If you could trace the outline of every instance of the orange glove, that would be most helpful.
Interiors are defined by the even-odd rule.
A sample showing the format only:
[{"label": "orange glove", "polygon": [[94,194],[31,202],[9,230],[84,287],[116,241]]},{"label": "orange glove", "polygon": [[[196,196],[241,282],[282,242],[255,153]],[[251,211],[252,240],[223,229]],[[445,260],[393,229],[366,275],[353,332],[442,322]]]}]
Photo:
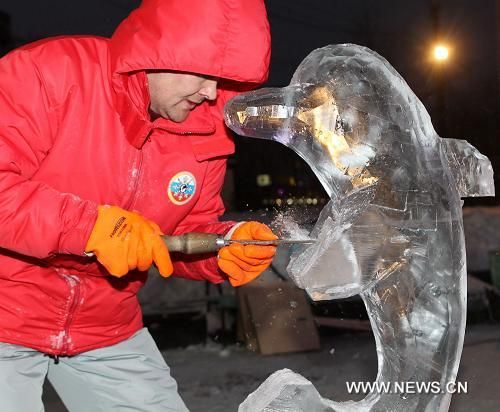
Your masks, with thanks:
[{"label": "orange glove", "polygon": [[[276,246],[243,245],[234,243],[219,250],[218,265],[221,270],[228,274],[230,283],[234,286],[239,286],[247,283],[259,276],[271,263],[276,251]],[[244,223],[238,227],[232,235],[230,239],[251,240],[274,240],[278,238],[267,225],[257,222],[251,221]]]},{"label": "orange glove", "polygon": [[94,253],[98,260],[108,271],[112,276],[121,277],[136,268],[141,271],[147,270],[154,262],[162,276],[167,277],[172,274],[173,269],[168,250],[161,238],[162,231],[156,224],[136,213],[127,211],[116,206],[98,206],[98,217],[84,251]]}]

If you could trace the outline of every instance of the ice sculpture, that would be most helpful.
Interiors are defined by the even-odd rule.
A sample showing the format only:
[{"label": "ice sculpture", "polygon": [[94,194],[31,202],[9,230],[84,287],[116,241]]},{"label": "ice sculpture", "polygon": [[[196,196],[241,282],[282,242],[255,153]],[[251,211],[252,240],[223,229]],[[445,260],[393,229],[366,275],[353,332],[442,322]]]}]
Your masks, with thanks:
[{"label": "ice sculpture", "polygon": [[[489,160],[466,141],[440,138],[434,130],[427,111],[403,79],[385,59],[365,47],[347,44],[328,46],[314,51],[301,62],[288,87],[262,89],[238,96],[227,104],[225,114],[226,124],[240,135],[275,140],[291,148],[309,164],[332,199],[323,210],[311,234],[319,239],[315,245],[303,248],[292,256],[287,272],[314,300],[335,299],[360,294],[366,306],[376,341],[379,367],[377,381],[393,384],[405,382],[440,382],[443,392],[447,383],[455,381],[463,344],[466,310],[466,275],[461,196],[494,196],[493,173]],[[239,411],[447,411],[452,395],[444,393],[370,393],[360,402],[336,402],[322,398],[307,379],[285,369],[270,376],[240,407]]]}]

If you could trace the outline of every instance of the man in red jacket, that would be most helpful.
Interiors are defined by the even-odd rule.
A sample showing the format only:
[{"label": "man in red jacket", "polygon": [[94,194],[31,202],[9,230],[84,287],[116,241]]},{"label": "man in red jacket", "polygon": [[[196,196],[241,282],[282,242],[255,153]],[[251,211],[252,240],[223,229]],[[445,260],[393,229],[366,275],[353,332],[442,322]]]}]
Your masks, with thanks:
[{"label": "man in red jacket", "polygon": [[51,38],[16,49],[0,60],[0,395],[3,411],[41,411],[41,388],[46,375],[71,411],[132,409],[145,411],[186,410],[164,361],[142,322],[142,316],[136,295],[146,279],[146,271],[154,262],[164,277],[172,275],[217,283],[228,280],[237,287],[257,277],[270,263],[275,251],[274,247],[232,245],[213,255],[173,259],[159,236],[163,233],[176,235],[192,231],[218,233],[234,238],[275,239],[269,227],[256,222],[218,222],[224,210],[220,195],[228,155],[235,149],[222,118],[223,104],[239,90],[255,88],[267,78],[270,42],[267,18],[263,0],[146,0],[121,24],[110,39],[88,36]]}]

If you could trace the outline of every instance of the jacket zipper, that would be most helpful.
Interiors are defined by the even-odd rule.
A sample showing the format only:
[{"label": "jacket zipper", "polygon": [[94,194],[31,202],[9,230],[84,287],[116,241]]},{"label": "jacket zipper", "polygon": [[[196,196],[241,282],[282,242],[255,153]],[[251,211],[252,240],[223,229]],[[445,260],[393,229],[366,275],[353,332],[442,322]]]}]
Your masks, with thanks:
[{"label": "jacket zipper", "polygon": [[142,168],[143,162],[143,154],[142,150],[143,149],[139,150],[139,164],[137,172],[136,181],[135,179],[134,185],[131,196],[129,200],[123,209],[130,210],[131,205],[132,207],[136,199],[137,193],[137,191],[141,177]]},{"label": "jacket zipper", "polygon": [[215,127],[210,130],[205,129],[207,128],[197,129],[192,129],[187,131],[185,130],[181,130],[173,128],[168,128],[159,126],[156,128],[164,131],[168,133],[180,135],[195,135],[193,134],[199,135],[208,136],[214,133],[215,133],[216,129]]},{"label": "jacket zipper", "polygon": [[78,277],[65,274],[61,274],[68,284],[70,289],[69,299],[71,299],[63,331],[63,336],[60,351],[63,355],[67,353],[69,346],[69,330],[77,307],[80,299],[80,281]]}]

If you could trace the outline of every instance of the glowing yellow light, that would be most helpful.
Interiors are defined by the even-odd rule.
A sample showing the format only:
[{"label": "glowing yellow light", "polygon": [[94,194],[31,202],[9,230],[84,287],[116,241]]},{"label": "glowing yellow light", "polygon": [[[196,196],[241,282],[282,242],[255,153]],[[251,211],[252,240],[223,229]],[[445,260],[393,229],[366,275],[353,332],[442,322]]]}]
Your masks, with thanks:
[{"label": "glowing yellow light", "polygon": [[449,57],[449,49],[447,46],[443,45],[436,45],[433,50],[433,55],[436,60],[440,61],[444,61],[448,59]]}]

